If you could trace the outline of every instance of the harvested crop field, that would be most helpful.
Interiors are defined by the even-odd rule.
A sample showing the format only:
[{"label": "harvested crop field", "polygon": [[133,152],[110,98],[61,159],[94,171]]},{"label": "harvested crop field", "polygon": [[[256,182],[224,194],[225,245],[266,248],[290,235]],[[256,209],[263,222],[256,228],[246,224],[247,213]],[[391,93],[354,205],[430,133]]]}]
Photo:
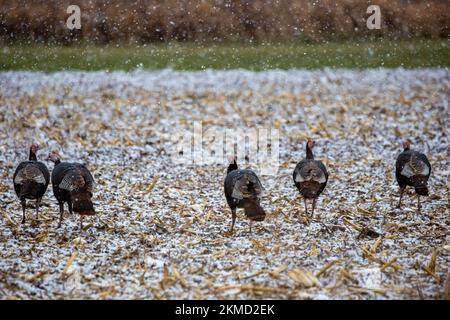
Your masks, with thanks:
[{"label": "harvested crop field", "polygon": [[[442,69],[401,69],[286,71],[215,71],[179,72],[170,70],[122,72],[0,72],[0,211],[0,298],[183,299],[275,298],[279,299],[448,299],[450,289],[449,192],[449,118],[450,70]],[[253,233],[249,234],[248,221],[239,210],[234,235],[227,234],[232,218],[223,194],[223,181],[227,165],[226,159],[211,166],[177,161],[177,146],[174,137],[181,132],[190,132],[199,120],[205,129],[221,131],[228,129],[274,128],[279,130],[279,168],[275,163],[272,174],[260,176],[264,191],[262,204],[268,214],[265,222],[253,223]],[[97,215],[86,219],[84,230],[79,231],[79,217],[66,214],[62,227],[58,229],[58,207],[50,186],[44,197],[39,219],[35,219],[32,201],[27,210],[28,223],[21,225],[21,208],[12,186],[12,176],[18,163],[27,159],[29,146],[35,140],[43,148],[37,156],[52,170],[53,164],[46,160],[49,150],[58,150],[65,160],[85,162],[93,173],[97,183],[94,198]],[[399,193],[394,174],[394,162],[406,137],[414,141],[413,148],[426,153],[433,167],[429,184],[431,196],[422,198],[422,214],[417,214],[417,198],[410,188],[405,196],[402,210],[396,209]],[[307,136],[316,140],[315,156],[326,164],[331,176],[312,220],[305,218],[303,202],[293,184],[292,173],[296,163],[304,157],[304,146]],[[241,161],[242,167],[253,166],[251,153],[247,164]]]}]

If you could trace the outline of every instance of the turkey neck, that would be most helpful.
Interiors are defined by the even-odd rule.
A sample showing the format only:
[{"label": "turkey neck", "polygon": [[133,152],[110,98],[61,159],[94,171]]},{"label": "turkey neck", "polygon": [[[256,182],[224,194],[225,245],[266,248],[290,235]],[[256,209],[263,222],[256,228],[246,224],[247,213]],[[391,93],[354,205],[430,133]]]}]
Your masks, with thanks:
[{"label": "turkey neck", "polygon": [[307,143],[306,148],[306,159],[314,159],[314,156],[311,149],[309,147]]},{"label": "turkey neck", "polygon": [[231,165],[230,163],[227,169],[227,174],[228,174],[233,171],[238,169],[238,167],[236,161],[234,161]]},{"label": "turkey neck", "polygon": [[37,158],[35,152],[31,149],[33,148],[30,148],[29,159],[31,161],[37,161]]}]

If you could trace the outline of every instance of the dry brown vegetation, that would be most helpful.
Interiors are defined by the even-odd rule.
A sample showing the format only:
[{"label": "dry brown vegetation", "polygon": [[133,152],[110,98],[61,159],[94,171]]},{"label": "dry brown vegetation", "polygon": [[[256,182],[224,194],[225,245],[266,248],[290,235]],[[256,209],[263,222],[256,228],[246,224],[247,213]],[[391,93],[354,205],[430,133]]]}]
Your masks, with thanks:
[{"label": "dry brown vegetation", "polygon": [[[0,299],[330,299],[441,299],[448,297],[450,256],[450,203],[449,111],[450,73],[448,69],[380,69],[361,70],[221,71],[181,72],[171,70],[123,72],[58,72],[54,73],[6,72],[0,74]],[[234,235],[228,233],[231,215],[223,193],[223,181],[227,163],[225,158],[216,165],[203,165],[191,162],[175,163],[179,158],[176,135],[192,133],[194,121],[202,121],[204,130],[216,131],[276,128],[280,130],[279,167],[274,166],[274,175],[260,175],[264,190],[262,204],[268,214],[265,221],[254,224],[252,236],[248,231],[248,221],[239,209]],[[37,157],[53,170],[53,164],[44,160],[50,150],[58,150],[64,160],[86,163],[96,179],[94,198],[97,214],[85,220],[85,230],[79,231],[79,216],[66,214],[62,227],[58,228],[58,206],[50,188],[44,197],[39,219],[35,217],[32,202],[27,210],[28,223],[21,225],[21,208],[11,183],[16,165],[26,158],[30,141],[36,141],[42,148]],[[430,196],[422,198],[422,214],[417,213],[417,198],[409,187],[401,210],[396,209],[399,191],[394,172],[394,164],[404,138],[414,140],[413,148],[426,153],[433,167],[429,182]],[[292,173],[297,162],[304,157],[304,142],[308,136],[316,140],[315,156],[326,164],[330,175],[328,185],[321,196],[313,220],[306,217],[302,200],[292,181]],[[249,163],[240,160],[241,167],[255,169],[255,154],[250,154]]]},{"label": "dry brown vegetation", "polygon": [[[96,42],[135,42],[139,43],[174,40],[234,40],[238,39],[269,40],[286,40],[301,39],[318,40],[332,38],[341,38],[370,35],[380,35],[392,37],[422,36],[427,37],[447,37],[450,23],[450,14],[445,0],[418,1],[410,0],[380,0],[374,1],[346,0],[330,1],[285,0],[273,1],[265,0],[245,1],[215,0],[193,1],[169,0],[155,1],[136,0],[132,2],[123,0],[76,0],[82,11],[82,29],[78,32],[71,32],[65,27],[67,17],[66,8],[75,1],[63,0],[0,0],[0,39],[5,40],[16,39],[54,41],[70,41],[74,39],[85,39]],[[376,32],[366,29],[367,10],[368,4],[376,4],[381,7],[382,19],[382,29]]]}]

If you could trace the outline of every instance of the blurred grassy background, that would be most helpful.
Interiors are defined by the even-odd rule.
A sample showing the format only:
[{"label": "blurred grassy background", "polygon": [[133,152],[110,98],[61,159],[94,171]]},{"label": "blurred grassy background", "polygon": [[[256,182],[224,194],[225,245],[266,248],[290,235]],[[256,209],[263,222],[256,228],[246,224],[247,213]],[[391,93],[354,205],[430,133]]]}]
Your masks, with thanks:
[{"label": "blurred grassy background", "polygon": [[168,67],[181,70],[199,70],[207,68],[222,69],[243,68],[252,70],[332,67],[347,68],[394,67],[437,67],[450,66],[450,53],[448,40],[416,40],[388,40],[331,42],[319,43],[268,43],[259,45],[239,42],[227,43],[177,43],[153,44],[142,46],[107,45],[95,46],[90,45],[68,46],[60,46],[40,44],[16,44],[4,47],[0,54],[0,70],[32,70],[55,71],[69,69],[92,70],[132,70],[137,68],[156,69]]}]

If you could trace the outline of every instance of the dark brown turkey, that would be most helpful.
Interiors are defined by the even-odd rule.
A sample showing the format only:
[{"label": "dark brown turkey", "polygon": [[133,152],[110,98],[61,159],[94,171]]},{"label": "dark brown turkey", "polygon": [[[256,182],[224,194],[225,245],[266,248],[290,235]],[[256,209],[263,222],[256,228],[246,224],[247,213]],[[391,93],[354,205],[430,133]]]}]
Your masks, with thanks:
[{"label": "dark brown turkey", "polygon": [[400,188],[400,196],[398,206],[398,208],[401,208],[402,197],[406,186],[412,186],[417,194],[418,200],[418,211],[420,212],[421,208],[420,201],[420,196],[428,196],[429,192],[428,191],[427,183],[431,173],[431,166],[426,156],[422,153],[410,149],[411,143],[408,139],[403,144],[404,151],[397,156],[396,165],[396,179]]},{"label": "dark brown turkey", "polygon": [[22,223],[25,223],[26,219],[25,213],[26,207],[26,199],[36,199],[36,218],[38,218],[39,208],[41,200],[47,189],[50,177],[49,172],[45,164],[37,161],[36,154],[39,148],[37,144],[32,144],[29,151],[29,161],[21,162],[18,166],[13,177],[14,188],[17,195],[21,202],[23,211],[23,216]]},{"label": "dark brown turkey", "polygon": [[316,200],[325,188],[328,180],[328,173],[325,166],[321,161],[315,160],[312,150],[315,144],[314,140],[308,139],[306,146],[306,159],[302,160],[297,164],[293,173],[293,180],[300,193],[304,199],[306,215],[308,214],[307,205],[307,199],[312,199],[312,210],[311,217],[313,216],[316,203]]},{"label": "dark brown turkey", "polygon": [[263,189],[259,179],[255,173],[251,170],[246,169],[242,170],[238,169],[235,157],[229,157],[230,163],[227,170],[227,174],[224,183],[224,189],[227,202],[232,212],[232,222],[230,230],[232,234],[236,218],[236,208],[243,208],[246,216],[250,219],[250,234],[251,232],[252,221],[263,221],[265,218],[265,213],[260,204],[262,189]]},{"label": "dark brown turkey", "polygon": [[61,162],[60,157],[57,152],[51,152],[49,155],[49,160],[53,161],[55,165],[51,176],[53,191],[56,198],[59,204],[60,210],[60,219],[58,227],[60,227],[62,223],[64,211],[64,203],[67,202],[69,211],[71,214],[76,211],[80,216],[80,229],[82,229],[83,216],[88,215],[94,215],[95,213],[91,199],[93,195],[94,187],[94,180],[89,170],[82,164],[75,163]]}]

